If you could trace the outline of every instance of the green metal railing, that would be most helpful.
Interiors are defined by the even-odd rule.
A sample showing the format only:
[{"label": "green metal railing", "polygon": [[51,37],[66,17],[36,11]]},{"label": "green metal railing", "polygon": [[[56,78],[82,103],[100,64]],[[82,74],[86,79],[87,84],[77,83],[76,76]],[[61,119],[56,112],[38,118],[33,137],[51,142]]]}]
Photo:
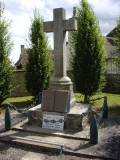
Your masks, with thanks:
[{"label": "green metal railing", "polygon": [[[108,110],[107,101],[107,97],[102,97],[95,99],[94,100],[94,101],[99,100],[103,98],[104,98],[103,108],[102,109],[100,113],[97,113],[93,111],[88,111],[79,115],[75,115],[74,117],[68,117],[65,119],[64,120],[62,119],[57,120],[57,121],[53,119],[54,120],[50,120],[44,119],[44,120],[40,117],[35,116],[31,115],[30,115],[26,112],[31,108],[33,108],[38,100],[38,96],[33,103],[28,107],[23,109],[18,108],[14,105],[9,103],[6,104],[6,114],[8,114],[4,117],[6,117],[5,119],[6,121],[7,117],[11,117],[9,116],[10,114],[8,110],[10,108],[15,110],[19,113],[27,113],[28,117],[30,117],[34,119],[35,120],[39,120],[43,122],[43,121],[47,123],[48,122],[55,123],[60,122],[58,123],[62,123],[69,120],[75,120],[81,117],[83,118],[84,117],[90,113],[91,113],[97,117],[102,117],[103,115],[103,118],[108,118]],[[93,101],[93,100],[94,99],[90,100]],[[7,124],[7,121],[6,122]]]}]

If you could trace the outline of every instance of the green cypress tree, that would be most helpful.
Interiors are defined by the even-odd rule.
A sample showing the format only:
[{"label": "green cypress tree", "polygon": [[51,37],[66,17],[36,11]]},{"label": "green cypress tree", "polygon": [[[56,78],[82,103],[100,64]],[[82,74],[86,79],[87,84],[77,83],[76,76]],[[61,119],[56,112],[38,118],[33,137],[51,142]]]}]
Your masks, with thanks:
[{"label": "green cypress tree", "polygon": [[7,98],[10,96],[12,90],[13,70],[9,57],[10,54],[12,49],[13,43],[11,39],[11,33],[9,32],[10,28],[10,24],[9,20],[7,20],[4,16],[4,7],[5,7],[4,3],[0,2],[0,104]]},{"label": "green cypress tree", "polygon": [[94,95],[97,91],[103,87],[105,83],[105,65],[106,67],[105,60],[105,48],[104,39],[101,33],[99,25],[99,22],[94,13],[92,9],[88,3],[87,0],[81,0],[80,5],[81,6],[77,8],[77,14],[75,18],[76,18],[78,25],[78,30],[70,33],[70,42],[71,62],[71,66],[73,74],[73,80],[76,88],[78,92],[83,94],[84,96],[84,102],[88,101],[90,96]]},{"label": "green cypress tree", "polygon": [[117,52],[116,59],[116,64],[118,68],[117,81],[117,82],[119,86],[118,90],[119,90],[120,93],[120,16],[117,20],[117,25],[115,29],[114,38],[114,40],[116,48],[116,54]]},{"label": "green cypress tree", "polygon": [[[117,64],[120,69],[120,16],[117,20],[117,25],[115,29],[114,40],[116,48],[117,56]],[[120,70],[119,71],[120,73]]]},{"label": "green cypress tree", "polygon": [[48,38],[44,32],[43,31],[43,19],[40,15],[37,9],[35,7],[35,10],[33,12],[33,18],[31,18],[31,25],[29,34],[30,48],[29,52],[28,53],[28,62],[26,66],[26,74],[25,72],[26,86],[27,90],[31,93],[31,95],[35,96],[40,92],[45,89],[48,89],[49,83],[51,76],[52,63],[51,58],[50,52],[47,47],[48,47]]}]

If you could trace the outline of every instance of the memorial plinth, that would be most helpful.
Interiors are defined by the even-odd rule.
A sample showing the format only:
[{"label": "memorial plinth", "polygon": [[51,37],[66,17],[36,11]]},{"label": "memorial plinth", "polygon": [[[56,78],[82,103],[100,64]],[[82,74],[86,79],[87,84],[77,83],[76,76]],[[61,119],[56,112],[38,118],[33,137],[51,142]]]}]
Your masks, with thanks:
[{"label": "memorial plinth", "polygon": [[[91,109],[91,105],[89,104],[76,103],[76,105],[67,113],[52,112],[44,111],[41,110],[41,104],[36,106],[37,107],[32,108],[28,111],[29,117],[28,123],[31,125],[35,125],[41,127],[42,129],[43,123],[44,121],[44,126],[43,128],[50,129],[52,129],[52,124],[53,126],[53,130],[62,130],[58,128],[57,127],[62,124],[60,123],[65,123],[63,125],[63,130],[70,129],[82,131],[86,126],[88,124],[89,118],[89,112]],[[57,117],[58,122],[60,119],[60,121],[59,125],[57,121],[57,126],[56,128],[54,127],[56,123],[52,123],[50,124],[49,120],[56,120]],[[46,121],[45,123],[44,120],[46,115],[50,118],[46,119],[48,120],[48,122]],[[32,117],[39,117],[38,119]],[[63,119],[64,121],[64,122],[62,121]],[[88,111],[88,115],[87,113]]]},{"label": "memorial plinth", "polygon": [[[49,90],[53,90],[54,91],[59,90],[70,91],[71,93],[70,102],[70,106],[71,108],[75,105],[76,101],[74,95],[73,88],[73,84],[70,79],[69,81],[64,81],[60,79],[61,80],[57,81],[59,80],[54,78],[51,82],[50,80]],[[66,79],[69,79],[67,76]]]}]

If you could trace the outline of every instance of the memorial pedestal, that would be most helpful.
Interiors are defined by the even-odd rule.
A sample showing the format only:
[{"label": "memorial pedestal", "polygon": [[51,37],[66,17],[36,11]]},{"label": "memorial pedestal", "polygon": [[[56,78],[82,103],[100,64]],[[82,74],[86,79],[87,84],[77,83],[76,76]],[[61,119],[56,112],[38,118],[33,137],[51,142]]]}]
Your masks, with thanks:
[{"label": "memorial pedestal", "polygon": [[[58,91],[56,90],[70,91],[71,92],[70,103],[70,108],[71,108],[76,104],[76,100],[74,96],[73,88],[73,84],[69,78],[70,77],[63,77],[62,79],[58,79],[54,78],[50,83],[49,88],[49,90]],[[68,82],[67,80],[68,78]]]},{"label": "memorial pedestal", "polygon": [[[70,129],[82,131],[86,126],[88,124],[89,118],[89,114],[87,114],[91,109],[91,105],[89,104],[76,103],[76,105],[67,113],[52,112],[44,111],[41,110],[41,105],[38,105],[32,108],[28,111],[29,117],[28,123],[31,125],[34,125],[42,127],[47,129],[62,130],[63,127],[63,130]],[[54,123],[49,122],[52,120],[53,121],[54,119]],[[60,121],[60,122],[57,121],[61,120]],[[45,119],[45,123],[44,121]],[[58,122],[55,122],[56,121]]]}]

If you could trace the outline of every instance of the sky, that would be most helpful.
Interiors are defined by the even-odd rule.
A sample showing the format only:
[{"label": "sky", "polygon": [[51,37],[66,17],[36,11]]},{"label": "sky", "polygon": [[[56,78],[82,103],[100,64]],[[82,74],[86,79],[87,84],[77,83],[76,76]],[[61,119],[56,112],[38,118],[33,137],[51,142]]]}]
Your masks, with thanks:
[{"label": "sky", "polygon": [[[10,58],[13,64],[16,63],[19,58],[21,49],[20,48],[21,45],[25,45],[25,47],[28,47],[24,44],[26,44],[26,39],[28,39],[29,31],[31,23],[30,17],[33,17],[33,11],[35,7],[39,10],[40,15],[43,16],[44,21],[52,21],[53,19],[53,9],[58,8],[64,8],[66,11],[66,19],[68,19],[72,17],[73,13],[73,7],[77,6],[81,6],[79,4],[79,0],[3,0],[5,4],[5,17],[10,20],[11,24],[11,28],[12,38],[14,45],[13,49],[10,55]],[[99,21],[101,31],[104,36],[108,34],[116,25],[116,20],[120,15],[120,0],[88,0],[88,2],[92,8],[95,14]],[[53,47],[53,34],[48,33],[48,35],[51,47]]]}]

